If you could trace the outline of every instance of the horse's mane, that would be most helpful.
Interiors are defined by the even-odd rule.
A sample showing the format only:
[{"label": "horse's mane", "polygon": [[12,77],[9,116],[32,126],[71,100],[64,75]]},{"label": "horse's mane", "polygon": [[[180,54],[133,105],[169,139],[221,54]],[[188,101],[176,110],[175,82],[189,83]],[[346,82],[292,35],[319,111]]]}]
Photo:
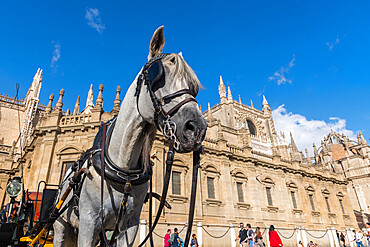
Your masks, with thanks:
[{"label": "horse's mane", "polygon": [[177,78],[179,78],[184,79],[188,84],[189,88],[194,94],[195,97],[198,94],[199,88],[202,88],[202,86],[194,71],[192,69],[186,62],[182,56],[182,55],[172,53],[163,59],[164,64],[165,63],[174,59],[175,59],[175,68],[173,72],[175,80]]},{"label": "horse's mane", "polygon": [[[172,72],[175,80],[175,82],[177,78],[184,79],[188,84],[189,89],[194,93],[194,98],[198,94],[199,88],[202,88],[202,86],[194,71],[192,69],[186,62],[182,56],[177,54],[172,53],[163,59],[163,63],[169,62],[175,58],[175,68]],[[145,128],[144,133],[147,133],[144,138],[143,146],[142,151],[142,155],[143,163],[147,165],[149,164],[150,154],[151,149],[155,138],[156,130],[155,125],[150,125],[148,124]]]}]

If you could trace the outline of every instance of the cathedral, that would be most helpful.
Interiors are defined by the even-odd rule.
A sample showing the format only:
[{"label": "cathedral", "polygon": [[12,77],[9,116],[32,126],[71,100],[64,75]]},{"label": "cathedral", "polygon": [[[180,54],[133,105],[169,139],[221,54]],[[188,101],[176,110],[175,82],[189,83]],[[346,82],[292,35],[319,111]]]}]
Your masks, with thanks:
[{"label": "cathedral", "polygon": [[[219,88],[219,103],[202,112],[208,124],[207,134],[203,143],[204,153],[201,157],[201,167],[198,179],[198,192],[196,202],[195,223],[211,235],[203,233],[203,240],[211,244],[212,239],[211,234],[220,235],[229,227],[243,222],[262,227],[273,224],[282,230],[297,229],[333,229],[332,238],[336,230],[345,232],[352,228],[356,229],[364,227],[364,223],[370,221],[370,147],[360,131],[357,140],[351,140],[341,133],[331,132],[322,140],[320,147],[313,146],[315,155],[311,158],[306,148],[304,153],[297,148],[292,134],[288,137],[283,133],[277,133],[268,101],[263,96],[262,109],[242,103],[241,99],[234,100],[230,88],[224,85],[222,77],[220,77]],[[113,118],[120,110],[120,89],[118,85],[113,109],[103,109],[103,85],[99,85],[98,94],[94,101],[93,87],[91,85],[85,104],[78,96],[74,109],[63,109],[64,90],[50,95],[47,105],[41,105],[39,95],[42,84],[42,70],[39,68],[23,101],[0,93],[0,205],[10,201],[4,190],[12,177],[23,175],[23,186],[30,191],[36,191],[40,181],[44,181],[48,184],[59,184],[67,168],[92,146],[93,140],[103,121]],[[169,189],[168,202],[173,206],[171,210],[165,209],[156,230],[159,235],[164,235],[167,229],[175,227],[181,229],[187,220],[191,187],[192,153],[176,154]],[[165,155],[168,144],[162,134],[158,132],[152,149],[154,192],[161,193],[163,182]],[[230,236],[211,246],[230,246]],[[141,216],[143,224],[148,220],[148,205],[145,205]],[[162,243],[160,237],[155,237],[156,244]],[[159,202],[154,201],[154,207],[158,207]],[[296,241],[286,240],[287,244]],[[20,118],[20,129],[17,125]]]}]

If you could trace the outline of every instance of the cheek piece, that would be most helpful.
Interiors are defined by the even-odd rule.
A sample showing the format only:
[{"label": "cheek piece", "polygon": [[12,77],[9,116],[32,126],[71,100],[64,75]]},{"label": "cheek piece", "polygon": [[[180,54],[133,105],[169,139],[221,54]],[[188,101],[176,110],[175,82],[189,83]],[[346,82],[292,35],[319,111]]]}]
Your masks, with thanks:
[{"label": "cheek piece", "polygon": [[[174,142],[174,146],[176,150],[181,146],[175,135],[176,131],[176,124],[170,118],[185,104],[192,101],[197,102],[192,91],[188,89],[183,89],[162,97],[158,98],[155,94],[157,90],[164,87],[166,83],[165,77],[165,73],[163,65],[161,60],[165,57],[169,55],[168,53],[163,53],[153,57],[144,66],[141,73],[138,78],[137,82],[137,86],[135,94],[137,104],[137,108],[141,116],[139,108],[139,97],[142,85],[146,85],[148,91],[153,105],[154,111],[154,121],[158,130],[162,132],[166,138]],[[167,112],[163,108],[163,106],[171,102],[171,100],[183,95],[186,94],[190,96],[177,104]]]}]

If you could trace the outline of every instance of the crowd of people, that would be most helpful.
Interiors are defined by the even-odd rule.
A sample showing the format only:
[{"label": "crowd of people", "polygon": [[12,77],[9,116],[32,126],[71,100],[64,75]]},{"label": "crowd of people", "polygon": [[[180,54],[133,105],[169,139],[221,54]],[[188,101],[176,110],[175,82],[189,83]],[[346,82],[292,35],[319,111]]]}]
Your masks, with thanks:
[{"label": "crowd of people", "polygon": [[[245,228],[243,223],[240,223],[239,227],[240,227],[239,233],[235,241],[239,241],[240,247],[265,247],[266,245],[263,240],[262,233],[260,227],[256,227],[255,232],[249,223],[247,223]],[[184,247],[184,242],[180,236],[177,228],[174,228],[174,231],[171,235],[171,229],[168,229],[166,234],[164,238],[164,247]],[[353,230],[354,235],[354,239],[352,241],[356,243],[356,247],[365,247],[362,241],[365,237],[367,247],[370,247],[370,223],[366,223],[366,231],[359,231]],[[269,226],[268,239],[271,247],[282,247],[283,245],[282,241],[278,234],[273,225]],[[339,243],[341,247],[346,247],[346,240],[345,235],[341,232],[336,231],[336,235]],[[197,247],[199,246],[196,234],[192,234],[192,238],[190,244],[191,247]],[[312,241],[308,242],[307,247],[317,247],[318,245]],[[305,247],[301,240],[298,243],[298,247]]]},{"label": "crowd of people", "polygon": [[[182,247],[184,246],[184,242],[181,238],[180,236],[177,228],[174,228],[174,231],[171,235],[171,229],[168,229],[166,234],[164,238],[164,246],[167,247]],[[196,234],[192,234],[192,238],[190,242],[190,246],[193,247],[199,247]]]},{"label": "crowd of people", "polygon": [[18,210],[19,203],[16,201],[12,203],[9,203],[3,206],[0,212],[0,224],[4,224],[10,222],[15,222],[17,218]]},{"label": "crowd of people", "polygon": [[364,239],[366,242],[366,247],[370,247],[370,222],[366,223],[366,229],[363,231],[359,230],[357,233],[356,230],[353,230],[354,237],[353,242],[357,243],[356,244],[356,247],[365,247],[362,241]]},{"label": "crowd of people", "polygon": [[[260,227],[256,227],[256,229],[254,232],[250,224],[246,224],[247,227],[245,228],[243,223],[240,223],[240,228],[238,236],[235,240],[236,241],[240,240],[239,241],[241,247],[262,247],[266,246],[264,242],[263,241],[263,237],[261,232]],[[271,247],[278,247],[283,246],[283,244],[273,225],[271,225],[269,229],[269,242]]]}]

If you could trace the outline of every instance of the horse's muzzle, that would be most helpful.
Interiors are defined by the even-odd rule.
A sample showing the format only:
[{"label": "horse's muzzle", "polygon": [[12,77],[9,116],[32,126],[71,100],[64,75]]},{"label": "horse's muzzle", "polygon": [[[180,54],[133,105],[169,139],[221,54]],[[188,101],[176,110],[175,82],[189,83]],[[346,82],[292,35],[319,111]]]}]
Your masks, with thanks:
[{"label": "horse's muzzle", "polygon": [[195,118],[189,119],[183,123],[180,124],[181,129],[181,133],[177,132],[177,138],[180,143],[180,147],[177,151],[181,153],[189,152],[197,150],[200,148],[201,144],[205,137],[207,128],[207,124],[205,120],[201,115],[199,118]]}]

